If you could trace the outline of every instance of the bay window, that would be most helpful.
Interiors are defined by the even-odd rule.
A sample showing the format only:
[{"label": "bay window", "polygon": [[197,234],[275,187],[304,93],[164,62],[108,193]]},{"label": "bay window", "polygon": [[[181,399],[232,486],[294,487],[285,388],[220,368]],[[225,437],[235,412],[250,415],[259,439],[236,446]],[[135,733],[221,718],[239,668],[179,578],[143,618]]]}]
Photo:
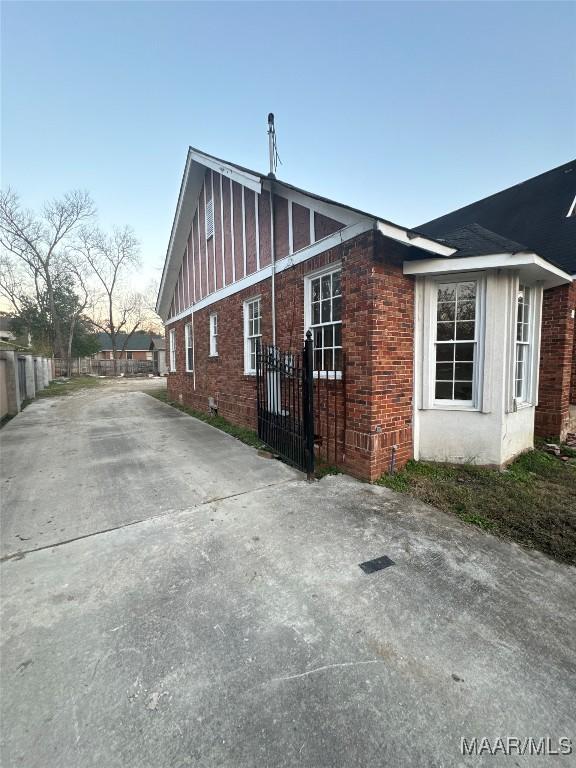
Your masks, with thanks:
[{"label": "bay window", "polygon": [[532,290],[526,286],[520,283],[517,296],[516,327],[514,381],[514,398],[521,402],[529,402],[530,398],[531,364],[531,318]]},{"label": "bay window", "polygon": [[460,405],[473,405],[476,398],[475,385],[475,373],[478,357],[478,314],[477,310],[478,296],[478,282],[471,280],[437,283],[436,302],[435,377],[434,384],[434,398],[437,402],[456,403]]}]

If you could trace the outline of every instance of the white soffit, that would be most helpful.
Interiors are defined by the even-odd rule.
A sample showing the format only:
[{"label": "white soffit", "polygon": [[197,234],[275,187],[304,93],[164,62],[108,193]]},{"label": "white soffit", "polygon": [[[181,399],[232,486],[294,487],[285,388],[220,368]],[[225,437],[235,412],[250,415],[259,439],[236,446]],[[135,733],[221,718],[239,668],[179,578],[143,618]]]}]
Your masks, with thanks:
[{"label": "white soffit", "polygon": [[532,282],[541,282],[544,288],[550,288],[570,282],[572,278],[561,269],[543,259],[533,252],[522,252],[513,254],[507,253],[445,259],[424,259],[416,261],[404,262],[403,269],[404,274],[411,275],[438,275],[461,272],[494,269],[512,269],[517,270],[522,278]]}]

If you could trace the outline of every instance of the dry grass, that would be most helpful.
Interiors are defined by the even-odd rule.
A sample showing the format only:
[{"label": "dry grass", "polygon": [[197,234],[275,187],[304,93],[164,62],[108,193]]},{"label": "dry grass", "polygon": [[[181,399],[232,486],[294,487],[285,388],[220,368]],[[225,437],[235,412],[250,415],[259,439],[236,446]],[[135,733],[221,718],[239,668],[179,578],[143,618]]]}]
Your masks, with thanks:
[{"label": "dry grass", "polygon": [[507,537],[527,547],[535,548],[561,562],[576,564],[576,460],[571,450],[566,448],[563,453],[571,458],[565,462],[540,450],[535,450],[520,457],[503,472],[467,465],[445,465],[422,462],[410,462],[403,471],[391,476],[383,476],[379,483],[400,492],[405,492],[444,511],[454,514],[464,521],[501,536]]}]

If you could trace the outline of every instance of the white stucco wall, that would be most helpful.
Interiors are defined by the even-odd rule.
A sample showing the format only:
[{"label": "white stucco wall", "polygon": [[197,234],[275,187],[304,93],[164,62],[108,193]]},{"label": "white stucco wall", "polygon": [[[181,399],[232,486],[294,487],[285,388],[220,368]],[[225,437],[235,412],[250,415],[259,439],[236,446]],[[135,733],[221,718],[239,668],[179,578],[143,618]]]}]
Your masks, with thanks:
[{"label": "white stucco wall", "polygon": [[441,280],[480,278],[482,285],[482,296],[479,319],[480,324],[477,395],[474,407],[455,407],[433,404],[433,392],[435,305],[431,298],[437,291],[434,277],[418,277],[416,289],[416,333],[414,439],[415,459],[457,463],[473,463],[501,466],[520,453],[533,447],[534,414],[536,402],[540,324],[541,286],[533,286],[532,298],[534,302],[531,347],[533,360],[530,405],[515,406],[513,394],[516,312],[516,298],[519,278],[517,273],[506,270],[489,270],[482,273],[461,273],[456,277],[444,274]]}]

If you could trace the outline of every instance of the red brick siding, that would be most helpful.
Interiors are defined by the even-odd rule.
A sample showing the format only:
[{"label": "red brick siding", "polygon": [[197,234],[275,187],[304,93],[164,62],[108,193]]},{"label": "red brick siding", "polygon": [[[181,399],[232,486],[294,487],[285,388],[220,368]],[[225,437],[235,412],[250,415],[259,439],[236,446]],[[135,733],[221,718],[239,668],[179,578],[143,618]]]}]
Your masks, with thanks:
[{"label": "red brick siding", "polygon": [[227,285],[233,281],[233,273],[232,262],[233,260],[231,234],[231,191],[229,179],[225,178],[222,181],[223,218],[224,224],[224,245],[225,267],[225,284]]},{"label": "red brick siding", "polygon": [[571,381],[570,400],[570,405],[576,405],[576,329],[575,327],[573,344],[572,363]]},{"label": "red brick siding", "polygon": [[288,255],[289,249],[289,241],[288,228],[289,224],[288,217],[288,202],[286,198],[274,194],[274,238],[275,258],[278,260]]},{"label": "red brick siding", "polygon": [[201,262],[199,246],[199,231],[198,214],[196,213],[193,220],[192,232],[195,276],[194,278],[195,288],[195,302],[201,299],[203,294],[202,285],[202,279]]},{"label": "red brick siding", "polygon": [[293,250],[297,251],[309,245],[310,243],[310,209],[293,202],[292,207],[293,242]]},{"label": "red brick siding", "polygon": [[328,217],[315,212],[314,217],[315,240],[321,239],[343,228],[345,225]]},{"label": "red brick siding", "polygon": [[259,235],[260,257],[260,266],[263,267],[269,265],[271,260],[271,232],[270,209],[270,200],[269,193],[265,192],[258,196]]},{"label": "red brick siding", "polygon": [[[172,300],[170,314],[179,313],[189,306],[193,295],[196,301],[226,285],[258,270],[258,260],[255,211],[258,204],[259,267],[269,266],[271,260],[270,225],[270,195],[266,190],[259,194],[211,170],[207,170],[200,190],[192,234],[193,243],[189,274],[185,271],[175,288]],[[289,251],[289,205],[292,204],[292,239],[294,251],[300,250],[310,244],[310,209],[296,203],[291,203],[284,197],[274,194],[275,216],[275,256],[277,260],[286,257]],[[315,239],[319,240],[343,228],[343,224],[329,217],[314,213]],[[205,234],[205,203],[214,197],[214,237],[207,241]],[[242,190],[244,190],[244,221],[242,217]],[[243,222],[245,226],[246,250],[244,254],[244,241]],[[234,236],[234,249],[232,245],[232,228]],[[233,199],[233,214],[231,208],[231,195]],[[189,295],[187,279],[191,287]],[[192,287],[195,281],[195,295]],[[232,259],[235,271],[233,275]]]},{"label": "red brick siding", "polygon": [[255,193],[245,187],[244,194],[245,221],[246,243],[246,252],[247,274],[255,272],[257,268],[256,247],[256,230],[255,207]]},{"label": "red brick siding", "polygon": [[209,291],[209,274],[205,230],[205,215],[204,194],[202,189],[200,195],[198,209],[199,239],[200,267],[202,278],[201,282],[202,290],[202,296],[206,296]]},{"label": "red brick siding", "polygon": [[216,273],[216,289],[222,288],[224,284],[223,280],[222,227],[220,184],[221,175],[213,172],[214,211],[214,228],[215,232],[214,243],[214,250]]},{"label": "red brick siding", "polygon": [[574,364],[574,319],[571,314],[576,304],[576,285],[571,284],[544,291],[542,314],[542,328],[540,358],[539,404],[536,410],[535,431],[537,435],[558,439],[564,439],[569,426],[569,411]]},{"label": "red brick siding", "polygon": [[232,182],[232,187],[233,205],[234,209],[233,214],[234,246],[234,255],[235,273],[236,281],[244,276],[243,232],[242,217],[242,186],[236,182]]},{"label": "red brick siding", "polygon": [[[324,438],[319,449],[321,455],[329,446],[332,452],[326,459],[342,466],[353,474],[373,481],[388,468],[395,444],[397,466],[401,466],[412,456],[413,324],[414,287],[412,279],[402,275],[401,266],[388,257],[388,244],[371,231],[351,241],[324,252],[301,264],[278,274],[276,281],[277,309],[277,344],[284,349],[300,349],[304,334],[304,276],[310,272],[338,261],[342,262],[344,382],[316,383],[317,404],[330,405],[330,417],[326,419],[326,407],[318,407],[317,431]],[[207,410],[209,396],[218,403],[219,413],[231,421],[254,428],[256,424],[255,377],[244,375],[243,302],[259,293],[262,300],[262,330],[264,343],[271,341],[270,279],[268,279],[194,313],[196,390],[193,385],[193,375],[184,372],[184,319],[166,327],[167,339],[170,327],[176,327],[177,347],[177,372],[168,376],[169,395],[201,410]],[[219,336],[219,358],[209,358],[209,314],[218,312]]]}]

